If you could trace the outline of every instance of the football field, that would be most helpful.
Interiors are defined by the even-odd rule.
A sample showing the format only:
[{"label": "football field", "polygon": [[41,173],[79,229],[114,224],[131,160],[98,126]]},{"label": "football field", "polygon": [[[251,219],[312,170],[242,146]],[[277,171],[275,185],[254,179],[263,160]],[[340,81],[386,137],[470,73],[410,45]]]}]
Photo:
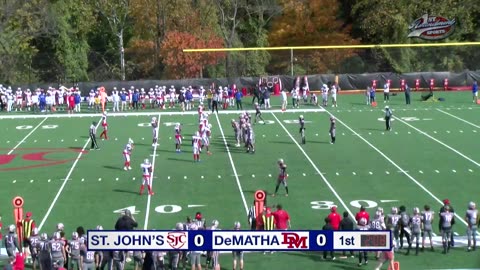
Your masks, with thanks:
[{"label": "football field", "polygon": [[[236,220],[247,230],[247,213],[256,190],[274,191],[278,172],[276,161],[281,158],[288,164],[289,197],[285,197],[283,187],[276,197],[268,197],[267,205],[281,204],[290,213],[293,229],[321,229],[332,205],[336,205],[340,213],[346,211],[353,216],[363,204],[372,215],[381,206],[387,214],[393,206],[405,205],[411,215],[413,207],[429,205],[437,214],[443,199],[449,198],[456,212],[457,223],[454,227],[456,246],[448,255],[442,255],[438,228],[434,225],[436,250],[408,256],[401,249],[395,256],[403,269],[467,269],[480,268],[479,252],[466,252],[466,224],[463,218],[469,201],[479,202],[480,154],[478,140],[480,132],[480,105],[472,104],[470,92],[436,94],[446,98],[445,102],[419,102],[420,94],[415,94],[412,105],[406,106],[401,95],[395,97],[387,104],[380,103],[376,108],[365,105],[363,95],[339,95],[339,108],[304,105],[297,110],[280,111],[278,106],[262,112],[265,122],[254,125],[256,154],[246,153],[244,147],[236,147],[230,122],[238,117],[239,112],[232,109],[211,115],[209,121],[212,125],[211,155],[202,152],[200,163],[193,163],[191,137],[198,128],[197,112],[180,113],[173,110],[109,114],[109,140],[99,140],[100,150],[90,150],[88,129],[92,121],[99,122],[101,116],[92,114],[66,115],[1,114],[0,193],[0,211],[4,227],[13,222],[11,199],[18,195],[25,199],[24,212],[30,211],[41,231],[52,234],[57,223],[64,223],[68,237],[78,225],[93,230],[98,224],[110,230],[123,209],[130,208],[141,229],[170,229],[198,211],[210,222],[215,219],[220,221],[220,229],[232,229]],[[339,252],[335,261],[323,260],[320,253],[309,252],[273,253],[245,253],[245,269],[319,269],[358,269],[356,258],[342,259]],[[153,196],[138,196],[141,180],[140,165],[147,157],[154,165]],[[135,147],[132,154],[132,171],[124,171],[122,151],[129,138],[133,139]],[[174,123],[181,123],[184,140],[181,153],[175,153]],[[385,131],[383,105],[389,105],[394,112],[393,131]],[[149,124],[153,116],[159,119],[159,147],[152,147],[152,129]],[[331,115],[337,119],[337,142],[331,145],[328,132]],[[302,114],[306,121],[306,144],[302,146],[297,119]],[[231,254],[223,254],[220,261],[223,269],[231,269]],[[373,269],[376,262],[372,252],[369,264],[365,269]]]}]

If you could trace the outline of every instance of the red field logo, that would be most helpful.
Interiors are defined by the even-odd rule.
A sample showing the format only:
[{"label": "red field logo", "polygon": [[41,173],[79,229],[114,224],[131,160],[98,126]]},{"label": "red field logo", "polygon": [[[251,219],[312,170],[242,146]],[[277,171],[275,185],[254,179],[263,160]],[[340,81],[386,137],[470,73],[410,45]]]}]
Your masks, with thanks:
[{"label": "red field logo", "polygon": [[[0,171],[5,171],[22,170],[35,168],[42,167],[52,166],[66,163],[74,160],[78,157],[79,153],[86,153],[88,152],[81,149],[73,148],[19,148],[15,149],[15,153],[10,155],[6,154],[0,154]],[[52,157],[53,154],[57,154],[62,152],[64,156],[68,154],[72,156],[72,158],[62,159]],[[5,150],[9,151],[11,149],[0,148],[0,152],[5,151]],[[15,163],[19,158],[21,161]],[[15,165],[11,166],[14,161]]]},{"label": "red field logo", "polygon": [[185,232],[169,232],[167,236],[167,242],[171,247],[175,249],[179,249],[184,246],[187,240],[187,236]]},{"label": "red field logo", "polygon": [[408,36],[410,38],[418,38],[426,40],[438,40],[446,38],[451,35],[454,31],[456,23],[456,19],[450,20],[443,17],[434,16],[430,16],[426,14],[421,17],[415,20],[409,27],[410,32]]}]

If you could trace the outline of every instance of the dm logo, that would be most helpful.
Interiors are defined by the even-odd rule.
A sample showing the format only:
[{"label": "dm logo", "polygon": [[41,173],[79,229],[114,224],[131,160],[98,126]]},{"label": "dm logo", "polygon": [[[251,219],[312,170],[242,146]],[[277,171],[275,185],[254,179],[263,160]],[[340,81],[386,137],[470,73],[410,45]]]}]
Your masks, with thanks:
[{"label": "dm logo", "polygon": [[426,14],[421,17],[415,20],[409,27],[410,32],[408,36],[410,38],[418,38],[426,40],[440,40],[448,37],[454,32],[456,23],[456,19],[450,20],[443,17],[433,16]]},{"label": "dm logo", "polygon": [[31,169],[35,168],[52,166],[62,164],[76,160],[80,153],[84,154],[89,153],[81,149],[73,148],[18,148],[15,150],[16,154],[3,154],[2,152],[8,150],[0,147],[0,171],[9,171]]},{"label": "dm logo", "polygon": [[183,247],[187,241],[187,236],[185,232],[169,232],[167,236],[167,243],[174,249],[179,249]]}]

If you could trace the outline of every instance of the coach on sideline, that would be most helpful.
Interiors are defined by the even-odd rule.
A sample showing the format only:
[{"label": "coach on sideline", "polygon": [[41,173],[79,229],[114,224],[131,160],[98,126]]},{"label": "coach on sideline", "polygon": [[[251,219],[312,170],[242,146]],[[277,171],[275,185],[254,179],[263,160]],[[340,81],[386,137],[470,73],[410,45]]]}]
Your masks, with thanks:
[{"label": "coach on sideline", "polygon": [[126,209],[125,209],[123,214],[117,221],[115,225],[115,230],[120,231],[129,231],[133,230],[138,227],[138,224],[133,217],[130,210]]}]

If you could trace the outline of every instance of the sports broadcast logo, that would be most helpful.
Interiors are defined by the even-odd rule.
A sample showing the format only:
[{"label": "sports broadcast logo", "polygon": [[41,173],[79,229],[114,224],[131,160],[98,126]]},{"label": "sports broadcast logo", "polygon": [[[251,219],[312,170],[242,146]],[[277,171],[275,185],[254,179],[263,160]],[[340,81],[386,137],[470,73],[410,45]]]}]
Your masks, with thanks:
[{"label": "sports broadcast logo", "polygon": [[418,38],[426,40],[438,40],[446,38],[451,35],[454,31],[456,23],[456,19],[450,20],[443,17],[433,16],[429,16],[428,14],[424,14],[423,16],[415,20],[409,27],[410,32],[408,36],[410,38]]},{"label": "sports broadcast logo", "polygon": [[301,236],[297,233],[293,232],[288,232],[286,233],[282,233],[283,237],[283,241],[281,244],[287,245],[288,250],[289,249],[295,249],[293,248],[302,249],[307,249],[308,247],[308,236]]},{"label": "sports broadcast logo", "polygon": [[188,235],[184,232],[169,232],[167,235],[167,243],[174,249],[179,249],[183,247],[187,242],[188,241],[187,236]]}]

